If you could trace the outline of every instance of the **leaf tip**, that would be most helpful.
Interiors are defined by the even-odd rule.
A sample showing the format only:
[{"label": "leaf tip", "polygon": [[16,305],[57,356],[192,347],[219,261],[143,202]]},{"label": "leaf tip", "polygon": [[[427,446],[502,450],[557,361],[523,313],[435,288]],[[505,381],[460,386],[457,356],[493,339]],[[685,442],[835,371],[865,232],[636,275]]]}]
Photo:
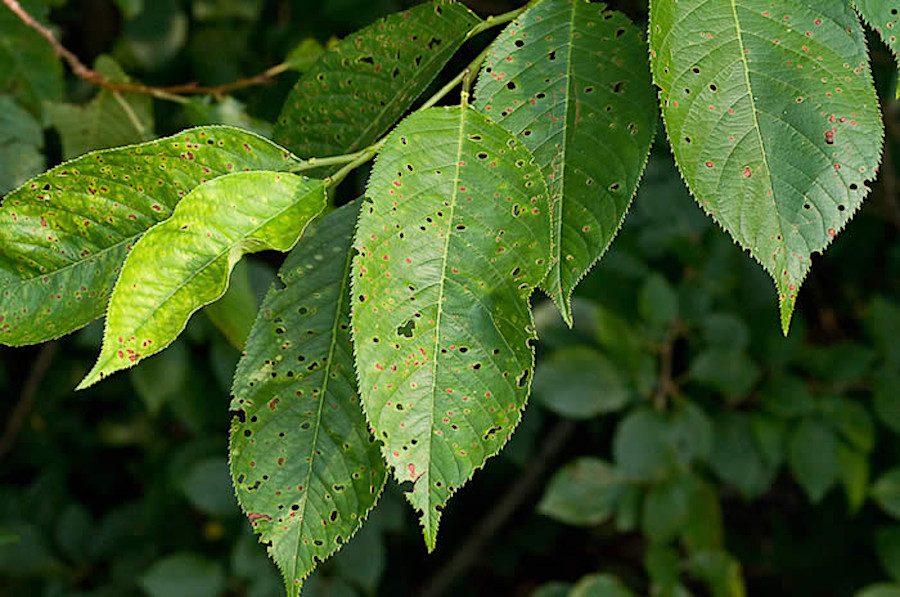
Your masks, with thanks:
[{"label": "leaf tip", "polygon": [[791,296],[785,297],[783,294],[780,298],[779,303],[782,331],[784,336],[787,337],[789,333],[790,325],[796,300],[796,296]]}]

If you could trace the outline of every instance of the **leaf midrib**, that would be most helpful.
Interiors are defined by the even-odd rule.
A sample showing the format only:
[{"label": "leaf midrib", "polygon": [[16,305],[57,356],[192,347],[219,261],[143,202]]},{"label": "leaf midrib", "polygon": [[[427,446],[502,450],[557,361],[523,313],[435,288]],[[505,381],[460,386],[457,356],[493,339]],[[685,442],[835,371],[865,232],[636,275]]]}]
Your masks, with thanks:
[{"label": "leaf midrib", "polygon": [[[334,365],[334,355],[337,344],[336,340],[344,302],[349,298],[349,281],[351,277],[351,270],[353,259],[353,252],[349,250],[346,253],[338,300],[336,304],[331,331],[330,342],[327,354],[326,366],[323,370],[323,381],[321,385],[319,403],[315,421],[316,421],[315,429],[310,451],[308,471],[304,483],[305,491],[298,511],[301,529],[305,524],[305,512],[309,497],[309,489],[314,463],[316,459],[316,447],[321,426],[321,422],[325,399],[331,371]],[[297,576],[296,570],[299,565],[299,555],[301,547],[300,534],[298,534],[296,545],[294,563],[294,576]]]}]

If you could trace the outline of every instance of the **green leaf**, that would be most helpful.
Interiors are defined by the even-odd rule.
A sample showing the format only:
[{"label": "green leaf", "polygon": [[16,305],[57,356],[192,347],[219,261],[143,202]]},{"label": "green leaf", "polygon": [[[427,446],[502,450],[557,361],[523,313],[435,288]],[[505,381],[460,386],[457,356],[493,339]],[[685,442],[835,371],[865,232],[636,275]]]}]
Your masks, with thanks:
[{"label": "green leaf", "polygon": [[879,560],[885,572],[896,582],[900,582],[900,526],[896,525],[880,529],[876,533],[875,537],[876,549]]},{"label": "green leaf", "polygon": [[814,419],[808,418],[801,421],[792,432],[788,441],[788,463],[793,475],[812,503],[818,503],[838,480],[840,472],[837,456],[838,443],[834,433],[824,424]]},{"label": "green leaf", "polygon": [[19,535],[8,530],[0,526],[0,546],[2,546],[17,543],[20,539]]},{"label": "green leaf", "polygon": [[755,441],[748,415],[741,413],[725,413],[718,416],[714,423],[714,437],[710,460],[711,468],[722,480],[736,487],[745,497],[752,498],[763,494],[769,487],[773,479],[777,468],[764,459]]},{"label": "green leaf", "polygon": [[755,444],[760,454],[767,463],[774,467],[778,467],[783,463],[785,456],[785,444],[787,425],[785,421],[760,413],[752,413],[750,417],[750,424]]},{"label": "green leaf", "polygon": [[651,482],[664,477],[671,464],[671,456],[667,439],[669,429],[666,420],[659,412],[645,408],[641,408],[632,412],[617,425],[613,439],[612,451],[616,466],[629,481],[644,481]]},{"label": "green leaf", "polygon": [[349,36],[327,51],[299,80],[286,100],[274,130],[274,138],[302,157],[322,157],[352,152],[368,146],[388,131],[424,90],[465,40],[468,32],[480,19],[461,3],[444,0],[435,0],[386,17]]},{"label": "green leaf", "polygon": [[713,433],[712,422],[702,408],[690,401],[683,401],[670,415],[669,426],[667,435],[671,448],[679,463],[688,469],[695,461],[706,461],[709,457],[712,445]]},{"label": "green leaf", "polygon": [[724,526],[722,509],[719,500],[719,492],[717,487],[697,477],[691,476],[689,480],[689,498],[687,518],[680,531],[681,542],[689,553],[694,553],[704,550],[710,549],[714,550],[722,548],[724,533]]},{"label": "green leaf", "polygon": [[420,111],[406,120],[389,136],[370,176],[355,243],[359,253],[353,269],[353,332],[360,389],[367,415],[397,480],[414,484],[405,497],[420,513],[428,548],[433,548],[441,510],[451,495],[491,456],[501,450],[518,422],[529,391],[533,366],[534,329],[528,298],[550,267],[550,212],[546,186],[530,152],[504,129],[472,108],[455,107]]},{"label": "green leaf", "polygon": [[170,597],[175,594],[181,597],[217,597],[226,593],[226,576],[220,565],[200,555],[192,553],[178,553],[166,557],[158,561],[137,581],[148,597]]},{"label": "green leaf", "polygon": [[234,493],[231,488],[228,464],[223,457],[216,456],[199,461],[192,466],[180,481],[181,489],[188,501],[200,511],[212,516],[225,517],[237,513]]},{"label": "green leaf", "polygon": [[568,594],[569,597],[633,597],[633,593],[615,576],[608,574],[592,574],[583,577],[578,581]]},{"label": "green leaf", "polygon": [[[243,349],[245,341],[251,331],[258,309],[257,298],[252,287],[246,261],[243,260],[236,265],[231,274],[228,290],[220,299],[204,308],[204,312],[210,320],[219,330],[232,346],[239,350]],[[232,372],[228,371],[229,380]]]},{"label": "green leaf", "polygon": [[867,454],[859,452],[840,442],[837,452],[837,457],[840,470],[840,479],[843,486],[848,505],[849,513],[857,513],[865,502],[867,496],[870,471],[869,459]]},{"label": "green leaf", "polygon": [[135,244],[124,264],[110,300],[102,350],[97,362],[77,388],[83,389],[116,371],[132,366],[140,360],[164,349],[181,333],[192,313],[222,296],[227,289],[231,269],[244,254],[268,249],[286,251],[295,245],[308,222],[324,208],[326,198],[325,183],[292,174],[262,171],[229,174],[200,185],[183,199],[168,220],[154,227]]},{"label": "green leaf", "polygon": [[623,14],[606,10],[606,5],[579,0],[545,0],[530,8],[504,29],[490,48],[477,82],[474,105],[518,136],[532,150],[548,182],[554,208],[555,264],[543,286],[557,305],[567,323],[571,324],[571,294],[578,283],[605,252],[621,226],[648,158],[657,118],[649,72],[645,67],[646,47],[639,31]]},{"label": "green leaf", "polygon": [[275,283],[263,302],[234,377],[232,410],[240,412],[232,421],[231,444],[231,471],[239,501],[262,541],[271,542],[268,551],[281,570],[290,595],[295,595],[300,583],[315,567],[349,541],[379,497],[387,475],[377,444],[371,438],[358,400],[349,329],[349,268],[353,254],[350,247],[359,206],[351,203],[313,224],[288,256],[279,273],[281,283]]},{"label": "green leaf", "polygon": [[554,473],[537,507],[537,512],[567,524],[581,526],[593,526],[603,523],[611,517],[618,501],[625,488],[623,481],[612,466],[598,458],[582,457],[565,465]]},{"label": "green leaf", "polygon": [[[898,33],[900,22],[900,5],[896,1],[886,0],[853,0],[856,10],[865,22],[876,31],[894,55],[895,59],[900,61],[900,42],[898,42]],[[900,85],[896,92],[896,98],[900,100]]]},{"label": "green leaf", "polygon": [[32,115],[22,108],[9,96],[0,95],[0,193],[5,193],[20,185],[27,179],[43,171],[45,167],[45,159],[41,151],[43,144],[43,134],[41,126]]},{"label": "green leaf", "polygon": [[638,299],[638,310],[642,318],[656,329],[663,330],[669,326],[678,316],[679,307],[677,294],[662,274],[654,273],[646,279],[639,292]]},{"label": "green leaf", "polygon": [[644,560],[644,567],[652,583],[651,594],[670,597],[678,583],[681,572],[681,559],[677,550],[673,547],[656,545],[648,548]]},{"label": "green leaf", "polygon": [[715,347],[704,350],[691,361],[690,374],[692,380],[715,389],[732,398],[739,398],[747,395],[753,388],[761,374],[760,368],[745,351],[738,349],[724,349]]},{"label": "green leaf", "polygon": [[313,37],[309,37],[302,40],[290,51],[285,59],[284,63],[289,69],[301,72],[305,72],[312,68],[325,49],[319,41]]},{"label": "green leaf", "polygon": [[[41,117],[43,101],[59,99],[63,93],[63,72],[61,62],[50,44],[38,33],[26,25],[10,10],[0,10],[0,93],[12,93],[34,116]],[[45,3],[38,0],[20,0],[21,7],[39,22],[45,23],[49,10]]]},{"label": "green leaf", "polygon": [[0,344],[21,345],[44,342],[78,329],[103,314],[127,251],[148,228],[170,216],[179,199],[201,183],[232,171],[253,170],[286,170],[298,161],[282,148],[256,135],[225,127],[207,127],[183,131],[177,135],[140,145],[93,153],[51,169],[7,196],[0,208],[0,328]]},{"label": "green leaf", "polygon": [[887,427],[895,434],[900,434],[900,397],[897,393],[897,388],[900,387],[900,379],[895,372],[877,377],[875,381],[875,387],[873,391],[873,407],[881,423]]},{"label": "green leaf", "polygon": [[134,388],[151,414],[159,413],[164,404],[178,397],[180,393],[184,392],[191,371],[191,360],[190,355],[183,342],[175,342],[167,350],[144,361],[128,372]]},{"label": "green leaf", "polygon": [[855,597],[900,597],[900,584],[877,583],[866,587],[862,590],[855,594]]},{"label": "green leaf", "polygon": [[876,439],[875,430],[875,424],[867,409],[858,402],[843,396],[831,396],[821,399],[820,410],[825,421],[851,446],[866,454],[871,453],[875,446]]},{"label": "green leaf", "polygon": [[[154,124],[152,98],[146,94],[124,93],[102,89],[91,101],[82,105],[49,102],[45,104],[48,123],[57,129],[60,135],[64,159],[71,159],[89,151],[147,141],[153,137]],[[107,56],[100,56],[95,63],[95,70],[112,83],[130,83],[130,79],[113,59]]]},{"label": "green leaf", "polygon": [[900,519],[900,468],[894,468],[885,473],[876,480],[873,485],[871,491],[871,496],[885,512],[895,518]]},{"label": "green leaf", "polygon": [[724,551],[714,550],[708,550],[691,555],[688,565],[691,574],[700,579],[709,587],[712,597],[745,597],[746,591],[740,564],[736,559]]},{"label": "green leaf", "polygon": [[642,529],[645,536],[654,544],[665,544],[675,537],[688,522],[690,513],[690,496],[691,486],[689,478],[683,477],[652,485],[645,496],[642,519]]},{"label": "green leaf", "polygon": [[883,130],[868,61],[864,34],[849,4],[841,0],[822,0],[812,3],[796,0],[771,5],[691,0],[676,2],[651,1],[650,28],[651,65],[671,146],[682,173],[699,204],[773,276],[779,297],[783,332],[787,332],[799,287],[809,270],[811,254],[824,250],[860,207],[879,163]]},{"label": "green leaf", "polygon": [[586,419],[605,413],[618,411],[631,400],[631,392],[615,366],[601,353],[589,347],[574,346],[555,351],[547,358],[541,360],[536,367],[533,391],[536,400],[549,410],[565,417],[576,419]]}]

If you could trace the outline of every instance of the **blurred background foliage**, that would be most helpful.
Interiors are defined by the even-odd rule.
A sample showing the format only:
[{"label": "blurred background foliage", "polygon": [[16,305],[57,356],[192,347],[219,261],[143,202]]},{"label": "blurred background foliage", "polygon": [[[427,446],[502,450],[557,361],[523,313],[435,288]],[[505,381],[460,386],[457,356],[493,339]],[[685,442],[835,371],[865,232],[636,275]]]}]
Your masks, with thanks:
[{"label": "blurred background foliage", "polygon": [[[737,597],[751,595],[900,597],[900,202],[897,181],[899,131],[895,65],[886,49],[870,36],[871,54],[887,127],[884,165],[867,204],[824,257],[818,257],[800,298],[790,338],[781,337],[772,283],[693,203],[675,169],[661,130],[633,209],[611,250],[581,285],[575,301],[575,328],[568,330],[545,297],[534,298],[540,340],[532,403],[512,441],[449,505],[436,554],[426,556],[417,525],[396,488],[390,488],[358,536],[305,583],[304,595],[632,595]],[[279,257],[265,254],[238,268],[225,301],[206,311],[169,350],[85,392],[72,393],[100,346],[101,322],[47,346],[0,350],[0,595],[260,597],[281,594],[281,581],[235,503],[227,469],[228,395],[232,373],[258,301],[273,277]],[[53,28],[66,46],[112,81],[167,85],[190,81],[216,86],[269,70],[273,81],[226,94],[191,96],[174,101],[102,90],[66,72],[50,46],[0,6],[0,192],[5,193],[41,170],[89,150],[145,140],[193,125],[223,122],[267,134],[293,81],[328,43],[410,3],[402,0],[25,0],[22,7]],[[482,17],[518,6],[508,0],[467,0]],[[646,25],[646,3],[623,0],[610,4]],[[364,172],[339,188],[338,202],[360,195]],[[488,41],[479,37],[447,70],[454,73]]]}]

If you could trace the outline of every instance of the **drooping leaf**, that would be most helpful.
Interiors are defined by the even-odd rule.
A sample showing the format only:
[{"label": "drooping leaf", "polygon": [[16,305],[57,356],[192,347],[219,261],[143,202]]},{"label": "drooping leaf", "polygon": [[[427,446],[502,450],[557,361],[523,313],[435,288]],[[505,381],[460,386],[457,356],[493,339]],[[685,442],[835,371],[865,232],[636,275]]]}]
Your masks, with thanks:
[{"label": "drooping leaf", "polygon": [[546,0],[535,5],[512,22],[495,40],[477,81],[474,105],[513,132],[533,151],[546,178],[554,206],[554,228],[557,241],[554,256],[558,261],[543,285],[562,312],[564,319],[571,324],[570,299],[575,286],[606,250],[621,225],[647,160],[656,125],[656,109],[646,60],[646,47],[637,28],[623,14],[606,10],[605,4],[580,0]]},{"label": "drooping leaf", "polygon": [[45,158],[41,151],[43,144],[43,134],[41,125],[33,116],[17,104],[10,96],[0,95],[0,193],[8,192],[45,169]]},{"label": "drooping leaf", "polygon": [[288,151],[254,134],[226,127],[202,127],[145,144],[93,153],[59,166],[35,178],[4,198],[0,213],[0,344],[21,345],[43,342],[79,329],[103,313],[128,248],[151,226],[169,217],[180,199],[198,185],[226,173],[247,170],[286,170],[298,162]]},{"label": "drooping leaf", "polygon": [[449,498],[487,459],[501,449],[518,423],[531,383],[534,332],[528,297],[550,268],[550,216],[546,185],[531,153],[506,130],[469,106],[420,111],[399,125],[388,138],[372,172],[358,226],[356,246],[360,254],[353,268],[353,329],[360,388],[367,416],[397,481],[414,483],[406,498],[419,511],[428,549],[433,549],[441,510]]},{"label": "drooping leaf", "polygon": [[[62,64],[50,44],[35,31],[23,23],[15,13],[4,8],[0,13],[0,93],[11,93],[35,116],[40,117],[42,113],[42,102],[48,100],[52,101],[61,98],[63,91]],[[49,9],[45,2],[37,0],[19,0],[23,9],[40,22],[45,22]]]},{"label": "drooping leaf", "polygon": [[651,64],[670,144],[684,178],[700,205],[773,276],[779,294],[782,328],[786,334],[799,288],[810,267],[811,254],[823,251],[861,205],[879,162],[883,129],[867,57],[864,34],[849,4],[841,0],[795,0],[774,4],[759,0],[745,3],[686,0],[678,2],[651,1],[650,30]]},{"label": "drooping leaf", "polygon": [[197,187],[181,201],[169,219],[155,226],[136,243],[125,262],[110,299],[101,353],[95,365],[77,388],[83,389],[116,371],[132,366],[139,361],[164,349],[181,333],[192,313],[222,296],[227,289],[231,269],[244,254],[268,249],[286,251],[294,246],[306,225],[324,208],[326,197],[324,182],[286,173],[259,171],[224,175]]},{"label": "drooping leaf", "polygon": [[[89,102],[82,105],[62,103],[46,103],[45,107],[49,124],[55,127],[60,134],[64,159],[71,159],[89,151],[113,147],[146,141],[152,138],[154,125],[152,98],[147,94],[123,93],[103,89]],[[100,56],[95,63],[95,69],[113,83],[129,83],[130,79],[113,59],[107,56]]]},{"label": "drooping leaf", "polygon": [[288,257],[279,273],[283,288],[276,284],[269,292],[259,312],[234,378],[232,409],[241,414],[233,419],[230,453],[232,475],[239,501],[283,574],[289,594],[295,594],[303,578],[353,536],[380,495],[387,474],[378,447],[370,436],[358,399],[349,328],[349,281],[352,238],[359,204],[351,204],[340,209],[312,225]]},{"label": "drooping leaf", "polygon": [[349,36],[330,49],[303,75],[287,98],[274,130],[275,139],[302,157],[322,157],[352,152],[364,148],[376,140],[394,124],[418,97],[465,40],[467,32],[480,20],[464,4],[450,0],[433,0],[400,13],[390,15]]},{"label": "drooping leaf", "polygon": [[[875,30],[894,55],[895,59],[900,60],[900,42],[898,42],[898,33],[900,33],[900,3],[896,0],[853,0],[857,11],[865,22]],[[896,91],[896,98],[900,100],[900,84]]]}]

